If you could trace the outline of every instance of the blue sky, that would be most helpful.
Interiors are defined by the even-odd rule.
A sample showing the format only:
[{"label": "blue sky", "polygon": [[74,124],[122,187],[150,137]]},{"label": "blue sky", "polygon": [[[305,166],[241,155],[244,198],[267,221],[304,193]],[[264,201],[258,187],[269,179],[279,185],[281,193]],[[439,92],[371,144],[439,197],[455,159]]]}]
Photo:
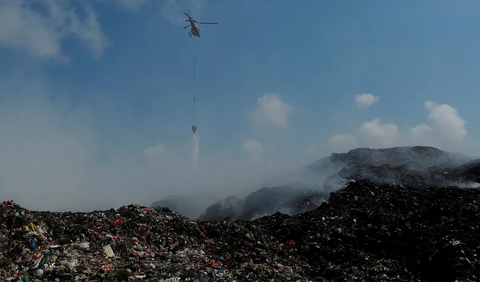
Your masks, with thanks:
[{"label": "blue sky", "polygon": [[[301,5],[286,0],[238,1],[149,0],[31,1],[10,0],[0,3],[0,141],[6,152],[0,159],[2,181],[1,194],[32,208],[71,209],[105,208],[132,202],[149,204],[167,194],[212,191],[220,196],[248,190],[269,177],[310,163],[333,152],[342,152],[361,146],[376,148],[403,145],[428,145],[478,156],[479,132],[476,127],[480,120],[477,108],[479,104],[480,40],[477,34],[480,4],[475,1],[301,1]],[[183,13],[189,10],[198,21],[214,21],[219,25],[200,25],[202,37],[196,39],[196,66],[197,122],[200,147],[198,175],[192,169],[193,38],[188,37]]]}]

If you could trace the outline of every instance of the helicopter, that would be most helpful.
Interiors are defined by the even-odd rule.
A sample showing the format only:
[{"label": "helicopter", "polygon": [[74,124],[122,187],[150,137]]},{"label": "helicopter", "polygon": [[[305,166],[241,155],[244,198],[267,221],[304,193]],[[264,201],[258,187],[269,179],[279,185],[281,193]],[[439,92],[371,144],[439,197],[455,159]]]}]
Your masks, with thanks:
[{"label": "helicopter", "polygon": [[191,17],[190,14],[190,10],[188,14],[184,12],[184,13],[188,18],[188,19],[184,21],[189,22],[191,23],[183,28],[184,29],[191,26],[191,29],[189,33],[188,33],[190,37],[195,36],[200,37],[200,30],[197,25],[198,24],[217,24],[219,23],[202,22],[198,22]]}]

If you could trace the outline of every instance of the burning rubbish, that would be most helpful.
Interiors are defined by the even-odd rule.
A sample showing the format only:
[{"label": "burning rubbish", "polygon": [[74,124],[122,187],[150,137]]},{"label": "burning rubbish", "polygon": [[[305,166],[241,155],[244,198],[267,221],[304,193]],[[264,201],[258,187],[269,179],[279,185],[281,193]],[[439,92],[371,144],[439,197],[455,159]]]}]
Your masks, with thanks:
[{"label": "burning rubbish", "polygon": [[480,189],[470,189],[426,187],[419,189],[377,184],[368,180],[360,180],[335,193],[317,209],[293,216],[278,213],[252,221],[220,222],[190,220],[165,208],[150,208],[134,205],[88,213],[31,212],[11,202],[4,202],[0,208],[0,280],[7,281],[270,281],[480,281],[480,242],[477,237],[480,230]]}]

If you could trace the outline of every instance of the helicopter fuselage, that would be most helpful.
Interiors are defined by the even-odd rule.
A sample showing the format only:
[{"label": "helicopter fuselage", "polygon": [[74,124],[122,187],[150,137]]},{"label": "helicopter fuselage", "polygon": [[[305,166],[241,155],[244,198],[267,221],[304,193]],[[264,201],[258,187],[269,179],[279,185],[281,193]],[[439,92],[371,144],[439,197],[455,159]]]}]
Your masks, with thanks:
[{"label": "helicopter fuselage", "polygon": [[191,23],[191,32],[190,30],[191,35],[195,36],[200,37],[200,30],[196,24],[197,23]]}]

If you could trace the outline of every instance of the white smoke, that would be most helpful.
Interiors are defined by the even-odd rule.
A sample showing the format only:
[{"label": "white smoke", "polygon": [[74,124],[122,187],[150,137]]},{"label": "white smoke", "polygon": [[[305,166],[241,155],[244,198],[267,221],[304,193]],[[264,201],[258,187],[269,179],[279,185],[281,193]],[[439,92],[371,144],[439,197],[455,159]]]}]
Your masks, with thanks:
[{"label": "white smoke", "polygon": [[468,189],[475,189],[480,188],[480,183],[476,182],[459,182],[455,183],[452,183],[451,186],[455,186],[459,188]]},{"label": "white smoke", "polygon": [[197,134],[193,134],[193,165],[194,173],[197,174],[198,172],[199,151],[199,145],[197,137]]}]

